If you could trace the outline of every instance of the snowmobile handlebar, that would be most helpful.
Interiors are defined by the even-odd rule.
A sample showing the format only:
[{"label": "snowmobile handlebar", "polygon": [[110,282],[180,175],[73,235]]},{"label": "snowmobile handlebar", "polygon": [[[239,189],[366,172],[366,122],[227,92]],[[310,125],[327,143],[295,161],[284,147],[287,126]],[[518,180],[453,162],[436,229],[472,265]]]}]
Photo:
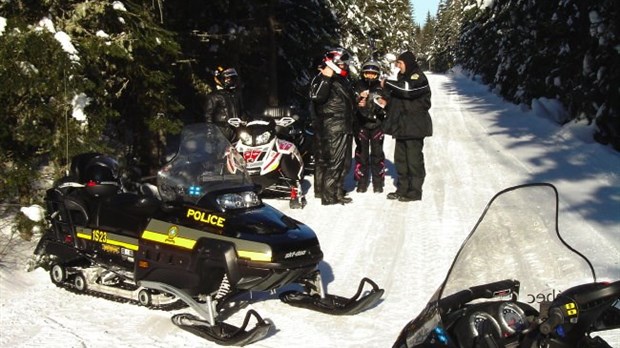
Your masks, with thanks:
[{"label": "snowmobile handlebar", "polygon": [[239,118],[235,117],[236,118],[231,118],[227,120],[227,123],[232,126],[236,128],[237,128],[242,125],[246,125],[248,123]]},{"label": "snowmobile handlebar", "polygon": [[[285,117],[279,118],[274,120],[275,125],[282,127],[287,127],[291,125],[296,122],[296,119],[292,117],[288,116],[283,116]],[[232,119],[228,119],[227,123],[232,126],[236,128],[248,125],[249,122],[243,120],[239,118],[230,118]]]},{"label": "snowmobile handlebar", "polygon": [[542,334],[547,335],[553,331],[556,327],[564,322],[564,316],[562,312],[559,308],[551,308],[549,311],[549,317],[545,322],[540,325],[539,329]]},{"label": "snowmobile handlebar", "polygon": [[[552,303],[551,307],[548,312],[548,318],[541,324],[539,329],[542,334],[547,335],[555,331],[558,326],[566,322],[573,322],[584,319],[579,317],[582,309],[586,308],[591,312],[598,310],[605,310],[609,305],[615,301],[620,300],[620,281],[609,283],[593,283],[581,285],[566,291],[568,293],[562,295]],[[615,323],[616,326],[620,323]]]}]

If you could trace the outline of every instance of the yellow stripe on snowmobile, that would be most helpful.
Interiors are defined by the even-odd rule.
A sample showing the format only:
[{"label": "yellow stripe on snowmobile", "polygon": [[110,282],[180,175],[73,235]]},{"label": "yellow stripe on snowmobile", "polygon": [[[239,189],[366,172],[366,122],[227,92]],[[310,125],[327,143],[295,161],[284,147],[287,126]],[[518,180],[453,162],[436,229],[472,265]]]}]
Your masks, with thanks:
[{"label": "yellow stripe on snowmobile", "polygon": [[110,238],[114,235],[105,231],[94,230],[90,232],[92,233],[77,232],[76,235],[78,238],[90,240],[104,244],[108,244],[123,247],[135,251],[139,249],[138,245],[118,240]]},{"label": "yellow stripe on snowmobile", "polygon": [[253,261],[265,261],[269,262],[272,260],[272,256],[270,252],[268,253],[255,252],[251,251],[238,250],[237,253],[240,258],[245,258],[249,259]]},{"label": "yellow stripe on snowmobile", "polygon": [[75,235],[79,238],[90,240],[92,239],[92,234],[78,233]]},{"label": "yellow stripe on snowmobile", "polygon": [[196,244],[196,240],[180,237],[175,235],[165,234],[145,230],[142,235],[142,238],[148,240],[165,244],[170,245],[176,246],[192,250]]},{"label": "yellow stripe on snowmobile", "polygon": [[108,239],[107,238],[106,244],[107,244],[124,247],[125,248],[135,251],[139,250],[138,245],[131,244],[119,241]]}]

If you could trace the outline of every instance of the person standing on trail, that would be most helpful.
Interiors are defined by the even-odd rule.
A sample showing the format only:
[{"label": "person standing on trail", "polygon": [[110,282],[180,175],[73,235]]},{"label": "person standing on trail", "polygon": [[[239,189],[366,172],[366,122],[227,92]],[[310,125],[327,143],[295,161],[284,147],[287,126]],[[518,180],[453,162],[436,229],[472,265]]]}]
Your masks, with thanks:
[{"label": "person standing on trail", "polygon": [[354,178],[357,182],[357,192],[366,192],[372,177],[373,192],[378,193],[383,193],[385,168],[385,157],[383,149],[384,133],[380,126],[386,112],[378,103],[378,99],[382,98],[382,91],[379,78],[381,71],[380,65],[377,61],[369,60],[362,65],[361,73],[362,77],[355,86],[356,92],[359,96],[358,106],[356,114],[357,119],[355,133],[355,161]]},{"label": "person standing on trail", "polygon": [[431,105],[431,90],[427,78],[418,65],[414,54],[408,50],[397,56],[396,66],[400,69],[396,80],[383,80],[381,84],[387,94],[386,118],[382,125],[383,131],[395,138],[394,162],[398,176],[396,185],[397,189],[387,195],[387,199],[407,202],[421,200],[422,196],[422,188],[426,175],[423,151],[424,138],[432,135],[433,131],[431,118],[429,112]]},{"label": "person standing on trail", "polygon": [[329,51],[324,55],[323,62],[318,68],[320,73],[312,82],[309,95],[313,111],[315,131],[319,133],[319,157],[316,162],[315,173],[315,192],[319,191],[322,205],[343,204],[349,203],[353,200],[345,195],[344,182],[351,165],[353,122],[353,115],[355,107],[355,97],[352,87],[347,79],[348,71],[348,62],[351,56],[347,51],[341,48],[337,48]]}]

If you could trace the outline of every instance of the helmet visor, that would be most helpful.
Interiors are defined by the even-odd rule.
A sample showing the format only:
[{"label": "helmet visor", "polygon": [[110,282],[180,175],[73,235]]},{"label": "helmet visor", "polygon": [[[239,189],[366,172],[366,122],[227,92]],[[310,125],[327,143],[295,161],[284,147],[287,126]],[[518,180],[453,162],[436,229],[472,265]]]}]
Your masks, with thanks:
[{"label": "helmet visor", "polygon": [[325,54],[325,59],[334,61],[337,64],[345,64],[349,61],[350,57],[348,53],[348,52],[331,51]]}]

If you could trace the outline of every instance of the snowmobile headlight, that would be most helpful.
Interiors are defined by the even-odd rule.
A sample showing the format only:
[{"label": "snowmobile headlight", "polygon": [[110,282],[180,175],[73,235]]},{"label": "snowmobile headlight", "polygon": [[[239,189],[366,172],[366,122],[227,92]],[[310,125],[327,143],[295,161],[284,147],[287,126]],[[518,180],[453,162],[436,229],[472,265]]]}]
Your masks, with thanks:
[{"label": "snowmobile headlight", "polygon": [[271,137],[271,133],[268,131],[266,131],[261,134],[257,136],[256,137],[256,145],[263,145],[269,142],[269,141]]},{"label": "snowmobile headlight", "polygon": [[257,206],[261,204],[261,200],[255,192],[251,191],[245,191],[247,192],[233,193],[229,193],[219,196],[217,199],[218,204],[224,209],[236,209],[247,208]]},{"label": "snowmobile headlight", "polygon": [[249,133],[243,131],[239,133],[239,138],[242,143],[243,144],[247,146],[252,146],[252,138]]}]

